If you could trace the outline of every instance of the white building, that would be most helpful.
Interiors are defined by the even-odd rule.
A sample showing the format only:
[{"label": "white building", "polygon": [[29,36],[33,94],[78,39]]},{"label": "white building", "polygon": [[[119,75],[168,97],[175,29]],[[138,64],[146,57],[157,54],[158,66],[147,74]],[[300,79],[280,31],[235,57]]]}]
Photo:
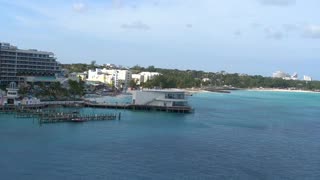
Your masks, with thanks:
[{"label": "white building", "polygon": [[184,91],[164,90],[145,90],[143,91],[134,91],[133,94],[133,100],[132,104],[139,105],[162,106],[160,107],[184,107],[188,106],[188,104],[185,93]]},{"label": "white building", "polygon": [[312,77],[304,75],[304,81],[312,81]]},{"label": "white building", "polygon": [[105,68],[103,69],[89,70],[88,73],[88,81],[92,81],[99,82],[107,84],[112,85],[117,88],[127,88],[132,78],[132,74],[131,71],[127,70],[107,69]]},{"label": "white building", "polygon": [[202,82],[209,82],[211,80],[208,78],[204,78],[203,77]]},{"label": "white building", "polygon": [[291,78],[289,74],[281,71],[278,71],[272,74],[274,75],[271,77],[275,78],[279,78],[284,79],[289,78],[290,79]]},{"label": "white building", "polygon": [[273,78],[280,78],[286,80],[298,80],[298,73],[295,72],[291,77],[290,74],[280,71],[276,71],[278,72],[273,73]]},{"label": "white building", "polygon": [[152,79],[156,76],[162,75],[160,73],[156,72],[141,72],[140,75],[143,76],[143,81],[144,83]]},{"label": "white building", "polygon": [[7,87],[7,92],[6,96],[0,94],[0,105],[16,105],[16,106],[21,104],[20,100],[19,99],[18,91],[19,89],[17,87],[15,82],[11,82],[9,85],[8,89]]},{"label": "white building", "polygon": [[37,105],[41,103],[40,100],[34,97],[26,97],[22,99],[21,104],[24,105]]},{"label": "white building", "polygon": [[135,84],[139,85],[144,82],[144,76],[140,74],[132,74],[132,79],[137,83]]}]

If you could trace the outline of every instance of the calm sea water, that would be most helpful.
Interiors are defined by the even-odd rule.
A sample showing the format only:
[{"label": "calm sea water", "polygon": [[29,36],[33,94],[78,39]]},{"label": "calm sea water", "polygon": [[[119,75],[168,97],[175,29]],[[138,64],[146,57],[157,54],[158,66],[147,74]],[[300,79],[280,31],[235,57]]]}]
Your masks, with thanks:
[{"label": "calm sea water", "polygon": [[[24,179],[28,180],[61,179],[198,179],[320,179],[320,94],[302,93],[284,93],[240,91],[228,94],[201,93],[189,98],[190,103],[196,110],[194,114],[175,114],[156,112],[117,111],[122,113],[122,121],[89,122],[77,124],[71,123],[47,124],[40,126],[31,119],[14,119],[14,115],[0,115],[0,179]],[[113,110],[83,109],[81,113],[93,113],[114,112]]]}]

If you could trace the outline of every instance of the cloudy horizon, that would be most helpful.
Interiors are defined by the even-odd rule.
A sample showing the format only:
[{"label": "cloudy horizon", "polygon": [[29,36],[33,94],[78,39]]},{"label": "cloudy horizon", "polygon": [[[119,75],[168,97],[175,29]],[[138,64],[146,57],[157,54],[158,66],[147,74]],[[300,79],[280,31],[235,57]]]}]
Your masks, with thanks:
[{"label": "cloudy horizon", "polygon": [[152,65],[163,68],[194,69],[214,72],[224,70],[228,72],[233,72],[271,76],[274,71],[281,70],[289,73],[298,72],[300,76],[309,75],[320,80],[320,75],[317,70],[319,65],[320,51],[320,16],[316,13],[320,2],[315,0],[245,0],[241,1],[235,0],[131,0],[93,0],[73,1],[51,0],[41,2],[34,0],[27,1],[19,0],[0,0],[1,23],[0,34],[0,41],[10,43],[24,49],[36,49],[54,52],[61,63],[90,63],[93,59],[99,64],[113,63],[129,66],[139,65],[144,66]]}]

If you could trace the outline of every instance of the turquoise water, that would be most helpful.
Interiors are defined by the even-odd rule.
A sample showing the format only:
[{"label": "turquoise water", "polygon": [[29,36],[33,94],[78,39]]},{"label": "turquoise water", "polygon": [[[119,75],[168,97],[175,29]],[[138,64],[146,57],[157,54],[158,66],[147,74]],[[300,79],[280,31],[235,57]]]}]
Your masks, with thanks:
[{"label": "turquoise water", "polygon": [[[122,111],[122,121],[114,121],[92,122],[76,124],[72,123],[48,124],[40,126],[31,119],[14,119],[12,115],[0,115],[0,173],[1,179],[106,179],[272,179],[320,179],[320,94],[302,93],[283,93],[238,91],[231,94],[200,93],[189,98],[190,103],[196,110],[194,114],[175,114],[156,112]],[[115,112],[114,110],[94,109],[83,109],[81,113],[94,113]]]}]

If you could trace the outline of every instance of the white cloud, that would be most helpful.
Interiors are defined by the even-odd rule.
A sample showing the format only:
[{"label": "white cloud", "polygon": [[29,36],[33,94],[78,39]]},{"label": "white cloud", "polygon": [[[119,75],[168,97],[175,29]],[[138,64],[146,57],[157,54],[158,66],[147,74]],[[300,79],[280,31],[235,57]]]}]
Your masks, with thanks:
[{"label": "white cloud", "polygon": [[87,10],[87,6],[83,3],[74,3],[73,6],[72,5],[74,11],[79,12],[83,12]]},{"label": "white cloud", "polygon": [[303,36],[307,38],[320,39],[320,25],[309,25],[305,27],[304,31]]},{"label": "white cloud", "polygon": [[276,6],[285,6],[294,5],[296,2],[296,0],[258,0],[261,4],[265,5]]}]

